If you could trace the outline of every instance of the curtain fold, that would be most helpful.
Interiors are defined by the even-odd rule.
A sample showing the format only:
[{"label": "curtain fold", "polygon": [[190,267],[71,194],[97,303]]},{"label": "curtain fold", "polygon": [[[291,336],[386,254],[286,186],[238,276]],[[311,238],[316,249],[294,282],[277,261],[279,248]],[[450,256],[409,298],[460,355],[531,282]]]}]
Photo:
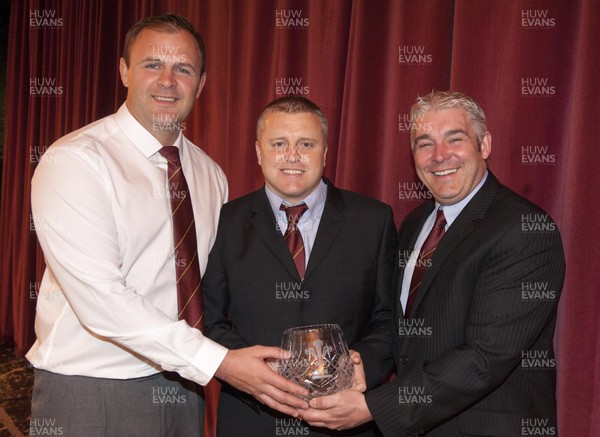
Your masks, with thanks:
[{"label": "curtain fold", "polygon": [[597,209],[594,185],[600,181],[594,168],[600,157],[600,150],[590,138],[599,124],[597,100],[600,95],[599,16],[596,0],[514,0],[431,0],[418,2],[407,0],[202,0],[184,3],[174,0],[149,0],[76,2],[65,0],[11,1],[8,57],[5,144],[0,217],[0,342],[14,341],[21,354],[33,343],[36,291],[45,265],[34,232],[29,200],[30,180],[40,156],[58,137],[115,111],[125,99],[126,91],[119,80],[118,63],[127,29],[143,16],[166,12],[185,14],[198,28],[206,43],[208,79],[204,90],[185,125],[185,134],[221,165],[229,178],[231,199],[245,194],[263,184],[254,149],[256,118],[271,99],[287,94],[305,95],[320,105],[330,120],[329,149],[325,174],[339,186],[379,198],[393,206],[396,223],[429,196],[413,170],[408,131],[412,122],[407,112],[415,98],[434,89],[457,89],[475,97],[486,111],[494,143],[490,166],[501,181],[547,210],[561,228],[567,260],[567,277],[560,305],[556,342],[558,378],[559,436],[600,436],[600,303],[596,285],[600,238],[594,219]]}]

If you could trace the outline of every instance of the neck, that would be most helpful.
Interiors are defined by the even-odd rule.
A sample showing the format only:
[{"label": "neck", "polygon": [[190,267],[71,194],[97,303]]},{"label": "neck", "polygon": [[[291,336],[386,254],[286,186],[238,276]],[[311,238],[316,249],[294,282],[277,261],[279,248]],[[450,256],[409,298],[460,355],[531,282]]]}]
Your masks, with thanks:
[{"label": "neck", "polygon": [[178,129],[177,131],[163,132],[156,131],[150,133],[164,146],[172,146],[175,142],[178,137],[180,131]]}]

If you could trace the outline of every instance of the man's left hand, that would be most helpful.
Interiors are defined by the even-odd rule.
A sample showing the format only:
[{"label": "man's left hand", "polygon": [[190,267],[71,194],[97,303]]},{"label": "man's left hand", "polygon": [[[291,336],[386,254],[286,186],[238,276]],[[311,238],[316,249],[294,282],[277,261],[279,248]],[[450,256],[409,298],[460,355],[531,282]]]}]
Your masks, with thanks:
[{"label": "man's left hand", "polygon": [[352,389],[339,392],[333,395],[312,399],[309,403],[310,408],[305,410],[299,410],[298,412],[301,418],[313,426],[322,427],[338,430],[353,428],[369,421],[373,419],[367,406],[364,395],[359,391]]}]

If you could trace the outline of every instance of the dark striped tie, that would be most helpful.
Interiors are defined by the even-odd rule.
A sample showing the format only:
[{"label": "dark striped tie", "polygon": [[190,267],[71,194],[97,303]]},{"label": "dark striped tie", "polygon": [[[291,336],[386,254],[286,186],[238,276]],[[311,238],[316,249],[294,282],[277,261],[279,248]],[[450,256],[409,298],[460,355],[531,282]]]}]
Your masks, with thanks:
[{"label": "dark striped tie", "polygon": [[305,270],[305,250],[301,234],[297,227],[297,224],[301,217],[308,208],[307,204],[302,204],[294,206],[289,206],[287,207],[282,203],[279,210],[285,211],[288,222],[288,225],[284,237],[292,256],[301,280],[304,280]]},{"label": "dark striped tie", "polygon": [[171,203],[174,235],[174,248],[176,267],[176,278],[178,297],[178,319],[183,319],[191,326],[203,330],[203,312],[204,314],[201,284],[201,276],[198,258],[198,251],[193,211],[188,186],[183,173],[179,156],[179,149],[174,146],[168,146],[160,149],[160,153],[168,160],[168,190]]},{"label": "dark striped tie", "polygon": [[433,227],[423,245],[420,251],[419,256],[416,262],[415,267],[411,281],[409,293],[406,306],[405,317],[410,317],[410,312],[413,304],[426,271],[430,264],[432,256],[438,244],[445,232],[446,220],[442,209],[438,208],[436,219]]}]

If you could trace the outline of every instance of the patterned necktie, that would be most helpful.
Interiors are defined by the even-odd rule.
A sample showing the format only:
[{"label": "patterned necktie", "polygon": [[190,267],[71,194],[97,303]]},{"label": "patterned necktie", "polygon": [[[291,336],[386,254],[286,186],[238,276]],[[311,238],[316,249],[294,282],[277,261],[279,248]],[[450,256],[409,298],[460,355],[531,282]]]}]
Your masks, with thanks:
[{"label": "patterned necktie", "polygon": [[442,209],[438,207],[435,223],[427,238],[423,244],[416,262],[410,285],[409,293],[406,306],[405,315],[406,319],[410,316],[410,312],[415,300],[426,270],[429,267],[431,258],[439,242],[444,235],[445,231],[446,220]]},{"label": "patterned necktie", "polygon": [[168,188],[172,215],[174,238],[174,247],[176,267],[176,279],[178,298],[178,320],[184,319],[191,326],[203,330],[203,304],[201,284],[201,276],[198,258],[198,251],[193,211],[188,186],[183,173],[179,156],[179,149],[173,145],[159,149],[160,154],[168,160]]},{"label": "patterned necktie", "polygon": [[284,237],[291,253],[301,280],[304,280],[305,270],[305,254],[304,245],[301,234],[297,227],[297,224],[301,217],[308,208],[307,204],[303,204],[287,207],[282,203],[279,209],[286,212],[288,224]]}]

